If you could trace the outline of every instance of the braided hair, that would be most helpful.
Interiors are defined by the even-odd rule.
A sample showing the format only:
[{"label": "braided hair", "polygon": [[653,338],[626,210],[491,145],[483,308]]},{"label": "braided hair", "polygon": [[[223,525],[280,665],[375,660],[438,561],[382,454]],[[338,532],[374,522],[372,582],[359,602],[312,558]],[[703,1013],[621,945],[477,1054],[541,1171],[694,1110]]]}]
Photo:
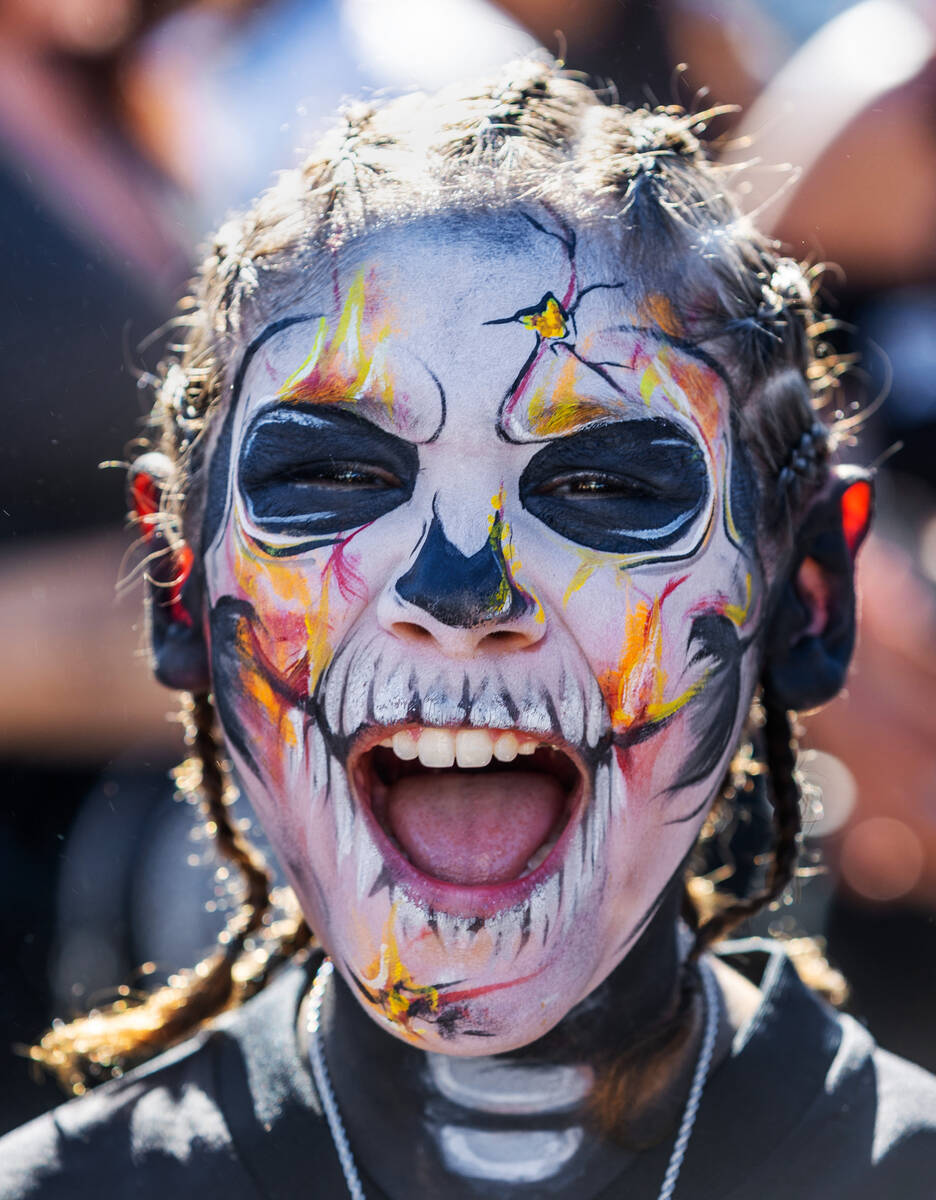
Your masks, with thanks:
[{"label": "braided hair", "polygon": [[[149,437],[139,451],[161,450],[172,469],[162,488],[158,518],[170,554],[190,549],[197,561],[209,434],[232,386],[232,366],[251,328],[296,296],[305,265],[376,229],[439,213],[475,213],[524,204],[542,204],[570,228],[589,225],[617,239],[616,252],[659,293],[676,298],[681,322],[695,340],[721,349],[734,374],[738,432],[753,456],[762,485],[761,529],[776,539],[824,484],[835,433],[819,414],[841,368],[824,345],[815,303],[817,279],[752,228],[730,195],[727,174],[707,157],[703,137],[707,123],[722,110],[694,113],[674,107],[632,109],[607,104],[580,79],[542,58],[513,62],[492,79],[427,96],[406,96],[385,105],[351,105],[314,155],[218,232],[176,323],[183,337],[160,368]],[[119,1002],[66,1025],[58,1023],[30,1053],[71,1086],[140,1060],[184,1038],[264,985],[274,967],[308,947],[313,935],[296,908],[285,920],[272,921],[268,870],[229,814],[232,785],[216,734],[212,699],[206,692],[185,698],[184,715],[191,756],[176,773],[180,790],[199,794],[208,829],[242,879],[242,899],[210,957],[147,997]],[[703,919],[689,877],[682,910],[695,931],[694,956],[783,893],[794,875],[800,834],[800,801],[790,715],[762,694],[764,765],[773,807],[774,844],[764,886],[752,895],[734,898]],[[672,1032],[649,1039],[655,1053],[679,1041]]]}]

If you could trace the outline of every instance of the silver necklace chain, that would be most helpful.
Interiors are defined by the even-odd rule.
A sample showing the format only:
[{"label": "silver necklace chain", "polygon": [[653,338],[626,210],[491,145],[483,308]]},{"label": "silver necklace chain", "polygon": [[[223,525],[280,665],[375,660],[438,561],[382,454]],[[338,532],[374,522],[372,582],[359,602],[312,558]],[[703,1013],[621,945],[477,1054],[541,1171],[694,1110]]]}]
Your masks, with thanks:
[{"label": "silver necklace chain", "polygon": [[[324,1112],[352,1200],[366,1200],[356,1165],[328,1072],[321,1035],[321,1009],[326,989],[334,969],[331,959],[325,958],[315,975],[310,995],[307,1023],[311,1067]],[[702,961],[700,968],[702,978],[705,1021],[703,1037],[686,1105],[657,1200],[672,1200],[694,1126],[712,1061],[719,1019],[719,1003],[717,982],[710,966]]]}]

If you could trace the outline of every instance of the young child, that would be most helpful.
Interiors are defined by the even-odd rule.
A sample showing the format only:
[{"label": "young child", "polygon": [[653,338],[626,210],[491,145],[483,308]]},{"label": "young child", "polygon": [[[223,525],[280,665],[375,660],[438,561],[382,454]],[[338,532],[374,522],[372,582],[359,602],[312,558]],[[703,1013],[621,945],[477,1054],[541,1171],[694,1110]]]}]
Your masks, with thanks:
[{"label": "young child", "polygon": [[[556,68],[531,60],[488,82],[351,110],[319,153],[221,231],[202,271],[181,357],[166,367],[154,411],[155,439],[130,470],[136,512],[151,555],[148,608],[154,668],[163,683],[188,693],[190,759],[179,784],[200,791],[220,849],[244,874],[244,899],[213,956],[140,1004],[126,1002],[51,1031],[33,1053],[71,1083],[169,1051],[0,1143],[0,1197],[525,1197],[834,1198],[928,1197],[936,1154],[936,1082],[876,1048],[866,1032],[809,993],[780,947],[747,948],[747,978],[711,954],[712,942],[784,891],[794,872],[800,819],[789,711],[820,705],[841,688],[854,640],[853,566],[872,508],[868,476],[834,465],[835,430],[818,413],[835,365],[823,362],[808,277],[749,227],[697,140],[706,117],[614,107]],[[758,771],[768,779],[776,833],[762,888],[732,901],[693,875],[693,852],[712,810],[745,806]],[[228,815],[228,760],[289,877],[302,917],[270,922],[267,871]],[[732,761],[751,742],[763,763]]]}]

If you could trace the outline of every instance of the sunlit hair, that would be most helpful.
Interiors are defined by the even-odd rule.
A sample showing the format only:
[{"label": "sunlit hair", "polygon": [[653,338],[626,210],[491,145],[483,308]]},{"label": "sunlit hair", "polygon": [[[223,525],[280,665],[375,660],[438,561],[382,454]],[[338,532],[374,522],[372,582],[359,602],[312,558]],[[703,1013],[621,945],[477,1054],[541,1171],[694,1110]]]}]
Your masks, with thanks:
[{"label": "sunlit hair", "polygon": [[[587,85],[547,60],[529,59],[512,64],[488,80],[384,103],[352,105],[304,165],[284,173],[247,213],[224,224],[212,244],[177,324],[184,334],[178,353],[161,366],[150,434],[142,449],[163,451],[173,472],[164,483],[159,517],[171,554],[185,544],[198,553],[204,482],[215,419],[230,395],[242,350],[252,335],[298,297],[338,249],[368,234],[432,216],[484,214],[540,206],[577,233],[599,235],[644,290],[668,297],[680,335],[716,354],[731,375],[738,432],[754,456],[761,484],[760,526],[782,554],[798,513],[825,481],[833,432],[818,418],[823,393],[835,380],[839,365],[824,350],[811,275],[755,230],[730,193],[728,171],[709,160],[702,136],[713,113],[691,113],[675,107],[632,110],[606,103]],[[243,900],[210,958],[139,1003],[124,1002],[50,1031],[31,1055],[57,1072],[69,1087],[147,1057],[188,1036],[208,1019],[262,987],[274,965],[310,944],[311,934],[300,916],[270,926],[267,871],[228,814],[230,786],[209,695],[185,700],[191,758],[180,776],[184,788],[200,790],[209,826],[245,881]],[[689,871],[682,910],[695,935],[694,957],[744,919],[780,897],[794,874],[800,828],[800,802],[790,717],[764,694],[756,702],[757,741],[763,764],[734,763],[720,795],[722,808],[740,804],[758,776],[769,783],[775,837],[760,887],[744,897],[725,893]],[[691,967],[680,1010],[608,1069],[598,1090],[601,1123],[612,1128],[641,1101],[633,1070],[645,1064],[648,1089],[661,1059],[686,1037],[694,971]],[[619,1093],[625,1065],[630,1088],[625,1099]]]}]

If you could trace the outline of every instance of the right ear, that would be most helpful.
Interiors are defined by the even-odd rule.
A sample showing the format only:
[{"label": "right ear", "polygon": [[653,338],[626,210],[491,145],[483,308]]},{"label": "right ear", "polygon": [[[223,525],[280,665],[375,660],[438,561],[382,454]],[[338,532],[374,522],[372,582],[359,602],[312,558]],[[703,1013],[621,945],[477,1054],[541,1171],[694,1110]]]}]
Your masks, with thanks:
[{"label": "right ear", "polygon": [[838,466],[832,469],[827,486],[813,499],[799,524],[790,569],[778,593],[779,602],[767,632],[763,679],[766,695],[774,704],[789,710],[808,711],[832,699],[843,687],[855,643],[856,603],[854,584],[855,558],[869,528],[873,507],[872,476],[867,472],[852,466]]},{"label": "right ear", "polygon": [[176,690],[202,692],[210,690],[210,673],[203,624],[203,593],[201,572],[197,570],[191,548],[183,542],[171,545],[166,537],[161,516],[161,501],[163,489],[171,474],[171,463],[163,453],[150,452],[137,459],[130,468],[128,479],[131,508],[136,517],[146,551],[145,602],[147,637],[154,674],[163,685]]}]

